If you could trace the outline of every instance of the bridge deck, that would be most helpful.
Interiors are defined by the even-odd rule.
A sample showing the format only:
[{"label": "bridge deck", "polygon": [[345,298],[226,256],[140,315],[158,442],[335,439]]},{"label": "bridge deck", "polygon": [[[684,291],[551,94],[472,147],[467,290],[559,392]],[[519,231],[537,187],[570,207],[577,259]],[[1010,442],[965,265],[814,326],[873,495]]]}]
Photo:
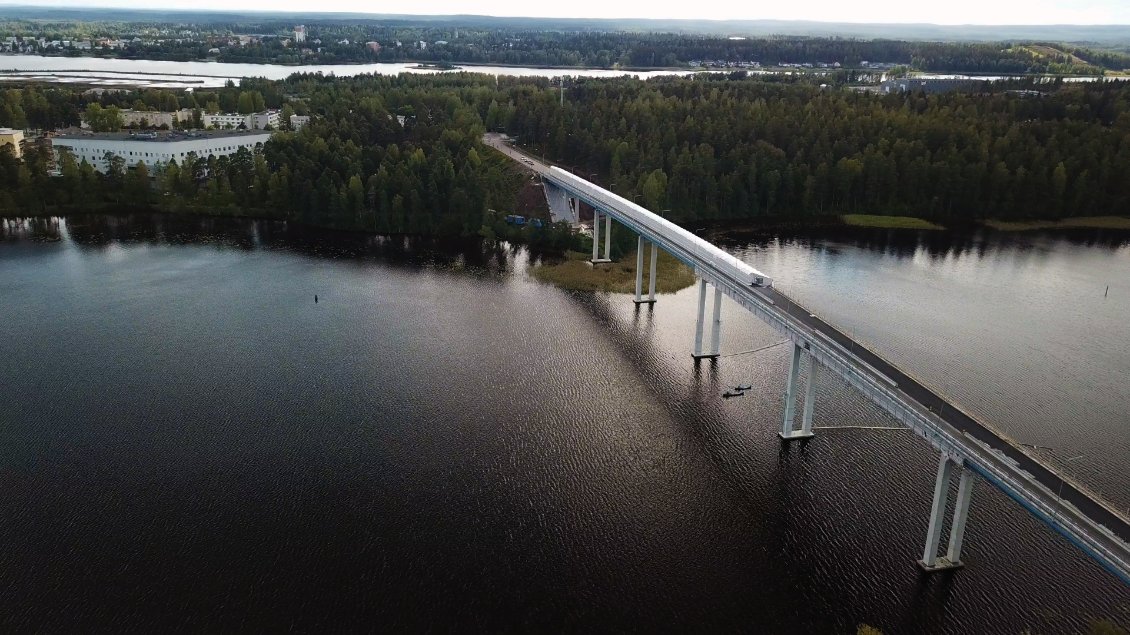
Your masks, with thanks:
[{"label": "bridge deck", "polygon": [[[597,207],[696,268],[697,274],[718,286],[727,295],[806,348],[815,357],[938,448],[957,458],[1024,506],[1125,581],[1130,583],[1130,522],[1097,497],[1052,468],[1036,460],[998,432],[981,423],[942,396],[816,316],[774,288],[751,288],[652,231],[631,221],[629,215],[617,214],[618,196],[603,189],[598,201],[587,190],[598,186],[578,178],[554,176],[549,165],[520,153],[499,137],[488,135],[487,144],[505,148],[505,153],[586,202]],[[566,181],[579,180],[573,189]]]}]

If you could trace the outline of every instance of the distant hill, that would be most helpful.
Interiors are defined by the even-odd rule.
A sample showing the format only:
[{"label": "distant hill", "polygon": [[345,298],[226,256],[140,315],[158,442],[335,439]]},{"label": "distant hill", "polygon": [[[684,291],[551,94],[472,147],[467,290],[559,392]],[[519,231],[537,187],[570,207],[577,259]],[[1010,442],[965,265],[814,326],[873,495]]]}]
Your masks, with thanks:
[{"label": "distant hill", "polygon": [[210,11],[187,11],[82,7],[0,6],[0,19],[80,20],[85,21],[104,20],[128,22],[248,22],[270,20],[281,20],[310,23],[327,22],[393,22],[476,27],[498,27],[543,30],[620,31],[674,32],[736,36],[762,36],[775,35],[942,41],[1048,41],[1130,46],[1130,25],[1010,25],[1004,26],[964,25],[840,23],[833,22],[765,20],[594,19],[580,19],[451,15],[439,16],[355,13]]}]

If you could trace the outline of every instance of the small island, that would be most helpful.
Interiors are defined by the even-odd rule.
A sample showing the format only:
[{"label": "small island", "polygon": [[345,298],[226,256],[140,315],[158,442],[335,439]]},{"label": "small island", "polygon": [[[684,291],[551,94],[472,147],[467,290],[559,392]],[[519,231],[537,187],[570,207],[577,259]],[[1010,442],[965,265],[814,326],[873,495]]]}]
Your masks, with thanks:
[{"label": "small island", "polygon": [[448,62],[422,62],[410,67],[411,69],[416,70],[452,71],[463,70],[462,68]]}]

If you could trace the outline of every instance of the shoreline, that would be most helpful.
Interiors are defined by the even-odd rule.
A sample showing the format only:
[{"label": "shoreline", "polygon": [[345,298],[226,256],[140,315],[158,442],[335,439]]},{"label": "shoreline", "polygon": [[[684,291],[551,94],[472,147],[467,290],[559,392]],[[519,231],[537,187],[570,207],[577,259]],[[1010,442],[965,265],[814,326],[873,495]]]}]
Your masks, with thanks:
[{"label": "shoreline", "polygon": [[[93,55],[47,55],[35,53],[9,53],[0,53],[0,58],[21,56],[54,59],[92,59],[178,63],[233,64],[256,66],[298,67],[307,66],[333,66],[348,67],[378,64],[404,64],[415,70],[458,70],[473,72],[461,67],[529,68],[534,70],[565,71],[606,71],[630,73],[640,72],[657,73],[666,72],[691,74],[706,73],[728,73],[744,71],[762,74],[826,73],[839,71],[862,72],[877,72],[866,67],[816,68],[797,68],[774,66],[764,66],[757,68],[690,66],[571,66],[449,60],[443,61],[407,59],[392,61],[385,60],[322,62],[315,60],[296,62],[284,62],[271,60],[223,61],[211,58],[181,59]],[[1127,79],[1130,75],[1122,71],[1108,71],[1104,74],[1052,73],[1013,73],[1005,75],[1004,79],[1107,79]],[[915,70],[907,73],[912,76],[957,75],[974,79],[1002,77],[1002,75],[985,71],[979,72],[939,70]],[[52,70],[43,72],[89,72],[89,68],[72,70]],[[3,69],[0,72],[40,72]],[[454,68],[444,69],[441,64],[452,64]],[[131,71],[97,71],[127,73]],[[210,77],[206,75],[193,74],[202,77]]]},{"label": "shoreline", "polygon": [[[1130,216],[1107,215],[1046,219],[1005,220],[992,218],[958,219],[945,225],[924,217],[849,214],[841,215],[766,216],[760,219],[720,219],[676,222],[685,228],[696,225],[712,234],[746,233],[770,230],[811,230],[831,228],[882,229],[921,231],[968,231],[978,229],[987,229],[999,232],[1052,231],[1065,230],[1101,230],[1130,231]],[[158,205],[134,208],[123,208],[112,203],[104,203],[95,208],[85,205],[81,208],[60,208],[12,213],[0,210],[0,218],[47,218],[61,216],[79,216],[95,214],[116,215],[115,209],[125,214],[148,213],[167,215],[293,222],[301,226],[355,233],[376,233],[363,230],[342,230],[255,213],[244,208],[224,210],[188,208],[166,209]]]},{"label": "shoreline", "polygon": [[[291,62],[282,62],[269,60],[255,61],[222,61],[210,58],[184,59],[90,55],[49,55],[26,53],[0,53],[0,60],[6,57],[36,57],[50,59],[70,59],[79,60],[86,59],[165,62],[170,63],[235,64],[258,66],[300,67],[305,66],[339,66],[343,67],[364,66],[376,64],[393,64],[416,65],[410,68],[425,67],[430,70],[436,66],[446,63],[458,66],[480,67],[523,68],[542,70],[611,71],[638,72],[723,72],[724,68],[714,71],[700,67],[679,67],[611,66],[607,67],[587,66],[564,66],[537,64],[519,64],[499,62],[483,62],[459,61],[437,62],[433,60],[420,60],[408,59],[392,61],[353,61],[328,63],[315,61]],[[93,72],[89,69],[54,69],[42,71],[11,69],[0,69],[0,72]],[[205,77],[229,77],[197,74],[175,74]],[[138,74],[132,71],[93,71],[97,72],[108,72]]]},{"label": "shoreline", "polygon": [[964,219],[939,219],[899,215],[833,214],[819,215],[769,216],[758,219],[722,219],[679,222],[683,227],[700,226],[715,234],[752,233],[770,230],[788,230],[799,231],[832,228],[859,229],[878,229],[941,232],[956,232],[982,230],[986,229],[998,232],[1096,230],[1130,231],[1130,216],[1107,215],[1051,219],[1002,220],[989,217]]}]

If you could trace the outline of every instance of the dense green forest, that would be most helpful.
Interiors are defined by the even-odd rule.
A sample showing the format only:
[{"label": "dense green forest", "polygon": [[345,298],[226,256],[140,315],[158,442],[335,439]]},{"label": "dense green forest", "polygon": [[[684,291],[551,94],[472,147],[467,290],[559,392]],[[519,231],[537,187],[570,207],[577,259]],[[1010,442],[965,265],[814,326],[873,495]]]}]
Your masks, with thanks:
[{"label": "dense green forest", "polygon": [[[0,36],[54,40],[122,39],[124,48],[98,48],[86,53],[71,49],[40,49],[21,40],[20,51],[76,56],[84,54],[141,59],[181,60],[214,59],[227,62],[300,64],[412,61],[578,67],[684,67],[703,64],[757,62],[766,67],[782,64],[837,64],[858,69],[864,61],[901,64],[921,71],[1000,73],[1067,73],[1090,74],[1130,68],[1130,56],[1116,51],[1035,42],[1041,53],[1012,42],[955,42],[785,35],[732,38],[726,33],[711,34],[604,28],[544,28],[397,20],[321,20],[307,23],[307,41],[301,45],[283,40],[293,37],[293,22],[274,19],[253,21],[224,19],[204,23],[11,20],[0,22]],[[252,40],[239,42],[238,34],[257,34]]]},{"label": "dense green forest", "polygon": [[[507,160],[481,143],[486,129],[509,132],[527,146],[677,221],[820,216],[849,213],[900,214],[940,219],[1043,218],[1128,213],[1130,200],[1130,87],[1125,82],[1032,84],[1047,92],[1043,97],[1017,95],[999,86],[994,94],[874,94],[818,84],[806,78],[723,76],[685,78],[578,80],[569,86],[563,106],[557,89],[546,79],[490,77],[466,73],[440,76],[405,75],[346,78],[296,75],[285,81],[245,80],[241,86],[176,94],[162,89],[88,95],[75,88],[10,88],[0,92],[0,126],[47,127],[74,122],[87,107],[138,103],[167,108],[253,99],[314,115],[310,124],[298,132],[280,130],[259,151],[171,164],[155,171],[117,161],[107,176],[62,155],[59,178],[47,176],[44,157],[31,150],[22,162],[0,153],[0,210],[13,213],[141,208],[178,212],[253,215],[344,229],[453,236],[508,235],[498,217],[512,210],[523,178]],[[560,247],[569,243],[566,231],[536,237]]]},{"label": "dense green forest", "polygon": [[[299,103],[319,116],[299,132],[279,132],[257,153],[243,149],[229,157],[190,158],[152,172],[142,164],[130,166],[117,157],[106,176],[63,152],[59,159],[60,177],[48,177],[44,157],[32,149],[22,162],[14,158],[8,145],[0,153],[0,212],[22,212],[154,209],[170,212],[260,216],[334,228],[466,238],[503,231],[491,209],[512,210],[521,178],[508,160],[481,145],[484,129],[475,107],[474,91],[489,95],[486,78],[423,78],[407,75],[399,77],[366,77],[346,81],[315,77],[294,79],[285,89],[304,96]],[[49,104],[65,104],[60,113],[81,106],[81,100],[63,90],[11,89],[5,93],[5,103],[18,105],[32,119],[58,118]],[[536,243],[560,247],[569,241],[569,232],[555,226],[524,237]],[[248,82],[274,96],[282,85]],[[240,91],[234,87],[201,98],[218,99]],[[407,116],[402,126],[393,113]]]},{"label": "dense green forest", "polygon": [[563,109],[551,86],[515,85],[487,109],[486,125],[517,135],[524,144],[584,173],[594,173],[615,191],[680,220],[790,215],[859,213],[896,214],[942,218],[1016,218],[1128,213],[1130,200],[1130,87],[1125,83],[1061,84],[1041,99],[1010,94],[876,94],[824,89],[803,81],[779,79],[729,80],[700,78],[685,79],[586,81],[571,89]]}]

